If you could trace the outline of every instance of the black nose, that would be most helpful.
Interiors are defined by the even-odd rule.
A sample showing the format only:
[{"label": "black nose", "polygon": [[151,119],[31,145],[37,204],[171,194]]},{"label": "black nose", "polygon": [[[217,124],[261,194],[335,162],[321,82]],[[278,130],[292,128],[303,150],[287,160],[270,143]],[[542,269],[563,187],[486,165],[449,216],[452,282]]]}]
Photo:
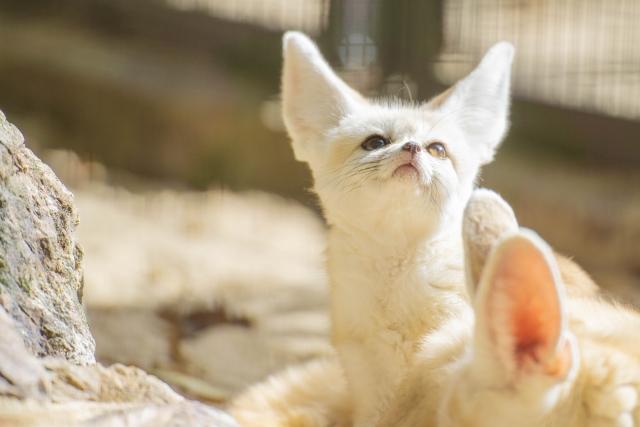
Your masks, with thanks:
[{"label": "black nose", "polygon": [[415,154],[421,151],[421,149],[420,145],[414,142],[407,142],[402,146],[402,150],[412,152],[410,153]]}]

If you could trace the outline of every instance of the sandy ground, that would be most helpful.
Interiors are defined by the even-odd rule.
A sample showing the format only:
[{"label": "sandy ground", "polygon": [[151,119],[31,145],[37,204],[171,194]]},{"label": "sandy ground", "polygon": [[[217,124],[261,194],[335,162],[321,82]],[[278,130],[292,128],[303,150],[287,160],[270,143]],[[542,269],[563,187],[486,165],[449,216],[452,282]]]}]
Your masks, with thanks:
[{"label": "sandy ground", "polygon": [[286,365],[329,353],[326,282],[322,267],[325,229],[319,217],[312,211],[296,203],[263,193],[236,194],[220,191],[201,193],[162,191],[136,195],[96,183],[75,192],[81,218],[79,237],[85,252],[85,299],[92,329],[97,341],[97,356],[104,362],[120,362],[142,366],[193,395],[207,400],[222,401],[245,386]]}]

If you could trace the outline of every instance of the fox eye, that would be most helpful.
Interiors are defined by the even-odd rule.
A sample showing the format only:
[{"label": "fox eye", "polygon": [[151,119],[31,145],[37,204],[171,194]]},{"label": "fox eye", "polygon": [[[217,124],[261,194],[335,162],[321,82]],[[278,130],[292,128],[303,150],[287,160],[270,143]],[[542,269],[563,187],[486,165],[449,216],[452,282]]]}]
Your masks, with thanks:
[{"label": "fox eye", "polygon": [[427,150],[431,156],[444,160],[448,157],[447,152],[445,147],[442,143],[438,142],[433,142],[427,146]]},{"label": "fox eye", "polygon": [[361,145],[362,148],[367,151],[371,151],[379,149],[389,144],[389,140],[382,136],[378,135],[372,135],[367,138]]}]

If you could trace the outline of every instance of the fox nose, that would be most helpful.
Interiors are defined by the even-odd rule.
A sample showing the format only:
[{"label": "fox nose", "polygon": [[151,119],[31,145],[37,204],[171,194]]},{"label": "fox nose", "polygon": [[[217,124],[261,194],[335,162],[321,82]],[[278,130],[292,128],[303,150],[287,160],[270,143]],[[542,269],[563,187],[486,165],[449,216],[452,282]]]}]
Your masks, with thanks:
[{"label": "fox nose", "polygon": [[402,147],[403,152],[404,151],[408,151],[413,155],[414,155],[421,151],[421,149],[420,145],[414,142],[410,141],[411,142],[406,142]]}]

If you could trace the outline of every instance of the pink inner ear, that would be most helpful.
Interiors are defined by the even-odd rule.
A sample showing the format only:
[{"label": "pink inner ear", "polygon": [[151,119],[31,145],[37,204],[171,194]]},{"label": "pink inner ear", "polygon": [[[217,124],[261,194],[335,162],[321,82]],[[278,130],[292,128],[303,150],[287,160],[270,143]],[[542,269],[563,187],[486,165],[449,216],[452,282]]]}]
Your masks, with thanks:
[{"label": "pink inner ear", "polygon": [[[550,357],[554,355],[561,332],[562,325],[560,303],[553,274],[542,252],[526,239],[515,239],[508,242],[502,249],[493,274],[493,284],[489,298],[489,312],[492,319],[494,338],[501,339],[494,334],[499,331],[510,335],[509,339],[511,356],[519,369],[550,363]],[[496,318],[496,309],[505,310]],[[507,325],[496,324],[495,321],[502,322],[506,321]]]}]

